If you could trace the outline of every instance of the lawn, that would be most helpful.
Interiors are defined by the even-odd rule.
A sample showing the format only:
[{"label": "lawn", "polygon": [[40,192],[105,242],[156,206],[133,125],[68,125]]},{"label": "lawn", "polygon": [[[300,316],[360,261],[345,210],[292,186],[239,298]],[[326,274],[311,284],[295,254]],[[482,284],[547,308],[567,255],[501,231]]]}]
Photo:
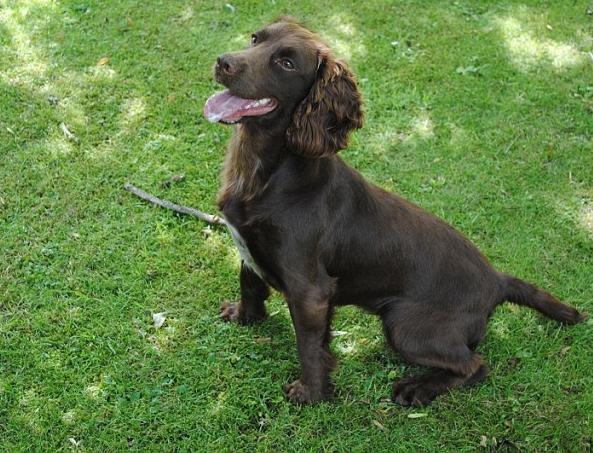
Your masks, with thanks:
[{"label": "lawn", "polygon": [[[593,312],[593,4],[589,1],[343,1],[192,1],[0,0],[0,451],[104,450],[183,451],[379,451],[504,449],[590,451],[593,440],[593,321],[566,329],[525,308],[506,305],[496,311],[480,351],[492,368],[485,383],[446,394],[424,409],[405,409],[389,402],[392,381],[420,370],[405,363],[386,348],[378,320],[353,308],[340,309],[332,326],[337,334],[331,346],[339,360],[334,401],[309,407],[297,407],[284,400],[281,386],[299,376],[294,337],[287,308],[277,293],[269,301],[270,318],[261,325],[244,329],[218,319],[219,302],[239,297],[238,256],[227,231],[144,203],[122,189],[128,181],[159,196],[214,213],[218,178],[231,128],[207,123],[201,113],[205,99],[218,89],[211,74],[216,55],[247,45],[251,32],[281,14],[293,14],[319,33],[356,72],[365,102],[366,123],[341,156],[379,186],[398,193],[450,222],[477,244],[497,268],[538,284],[581,310]],[[155,313],[165,313],[164,325],[154,326]]]}]

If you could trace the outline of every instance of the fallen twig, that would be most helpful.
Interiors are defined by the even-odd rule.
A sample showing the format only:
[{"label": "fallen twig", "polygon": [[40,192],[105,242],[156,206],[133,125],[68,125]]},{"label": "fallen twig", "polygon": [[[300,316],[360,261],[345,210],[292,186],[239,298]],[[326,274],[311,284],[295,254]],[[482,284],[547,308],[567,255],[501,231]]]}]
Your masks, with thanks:
[{"label": "fallen twig", "polygon": [[164,200],[154,196],[136,187],[129,183],[124,184],[124,188],[133,194],[144,200],[178,213],[192,216],[211,224],[224,225],[226,226],[226,221],[218,216],[205,213],[196,209],[175,204],[167,200]]},{"label": "fallen twig", "polygon": [[65,124],[65,123],[61,122],[59,126],[62,132],[63,132],[67,139],[68,139],[76,143],[80,142],[79,141],[77,137],[71,132]]}]

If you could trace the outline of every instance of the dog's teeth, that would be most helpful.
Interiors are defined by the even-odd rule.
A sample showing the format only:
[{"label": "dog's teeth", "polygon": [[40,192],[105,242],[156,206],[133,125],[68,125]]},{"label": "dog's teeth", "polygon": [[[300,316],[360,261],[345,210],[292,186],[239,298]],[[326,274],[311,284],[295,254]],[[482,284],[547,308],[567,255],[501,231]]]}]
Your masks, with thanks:
[{"label": "dog's teeth", "polygon": [[249,109],[256,108],[258,107],[267,105],[271,103],[271,99],[269,98],[261,98],[263,99],[256,100],[248,104],[247,104],[246,108]]},{"label": "dog's teeth", "polygon": [[261,106],[268,105],[271,101],[271,99],[269,98],[264,98],[262,99],[256,100],[252,102],[247,105],[247,108],[256,108]]}]

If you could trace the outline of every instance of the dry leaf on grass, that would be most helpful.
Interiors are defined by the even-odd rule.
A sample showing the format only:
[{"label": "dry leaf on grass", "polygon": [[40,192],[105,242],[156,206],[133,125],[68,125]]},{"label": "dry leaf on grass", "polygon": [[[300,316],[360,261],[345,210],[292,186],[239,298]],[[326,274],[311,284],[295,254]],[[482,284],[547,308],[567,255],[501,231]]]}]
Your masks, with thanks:
[{"label": "dry leaf on grass", "polygon": [[334,337],[338,337],[347,335],[350,334],[346,331],[332,330],[331,332],[331,336]]},{"label": "dry leaf on grass", "polygon": [[429,414],[425,413],[409,413],[407,417],[411,419],[414,419],[426,417]]},{"label": "dry leaf on grass", "polygon": [[381,430],[384,431],[386,430],[385,426],[378,421],[373,419],[372,421],[373,425],[374,425]]},{"label": "dry leaf on grass", "polygon": [[158,329],[159,328],[163,326],[166,320],[166,312],[163,312],[159,313],[153,313],[152,316],[153,322],[153,326]]}]

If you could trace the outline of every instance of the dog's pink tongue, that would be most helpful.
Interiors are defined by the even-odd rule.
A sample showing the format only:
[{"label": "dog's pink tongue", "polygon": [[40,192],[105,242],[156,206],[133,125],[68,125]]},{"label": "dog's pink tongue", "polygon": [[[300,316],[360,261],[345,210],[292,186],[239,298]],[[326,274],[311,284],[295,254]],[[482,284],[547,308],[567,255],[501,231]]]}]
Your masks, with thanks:
[{"label": "dog's pink tongue", "polygon": [[271,111],[276,107],[276,103],[271,98],[265,98],[257,100],[240,98],[232,95],[227,91],[223,91],[212,95],[207,101],[204,107],[204,114],[209,121],[213,123],[223,121],[231,123],[237,121],[244,116],[254,116],[263,115]]}]

